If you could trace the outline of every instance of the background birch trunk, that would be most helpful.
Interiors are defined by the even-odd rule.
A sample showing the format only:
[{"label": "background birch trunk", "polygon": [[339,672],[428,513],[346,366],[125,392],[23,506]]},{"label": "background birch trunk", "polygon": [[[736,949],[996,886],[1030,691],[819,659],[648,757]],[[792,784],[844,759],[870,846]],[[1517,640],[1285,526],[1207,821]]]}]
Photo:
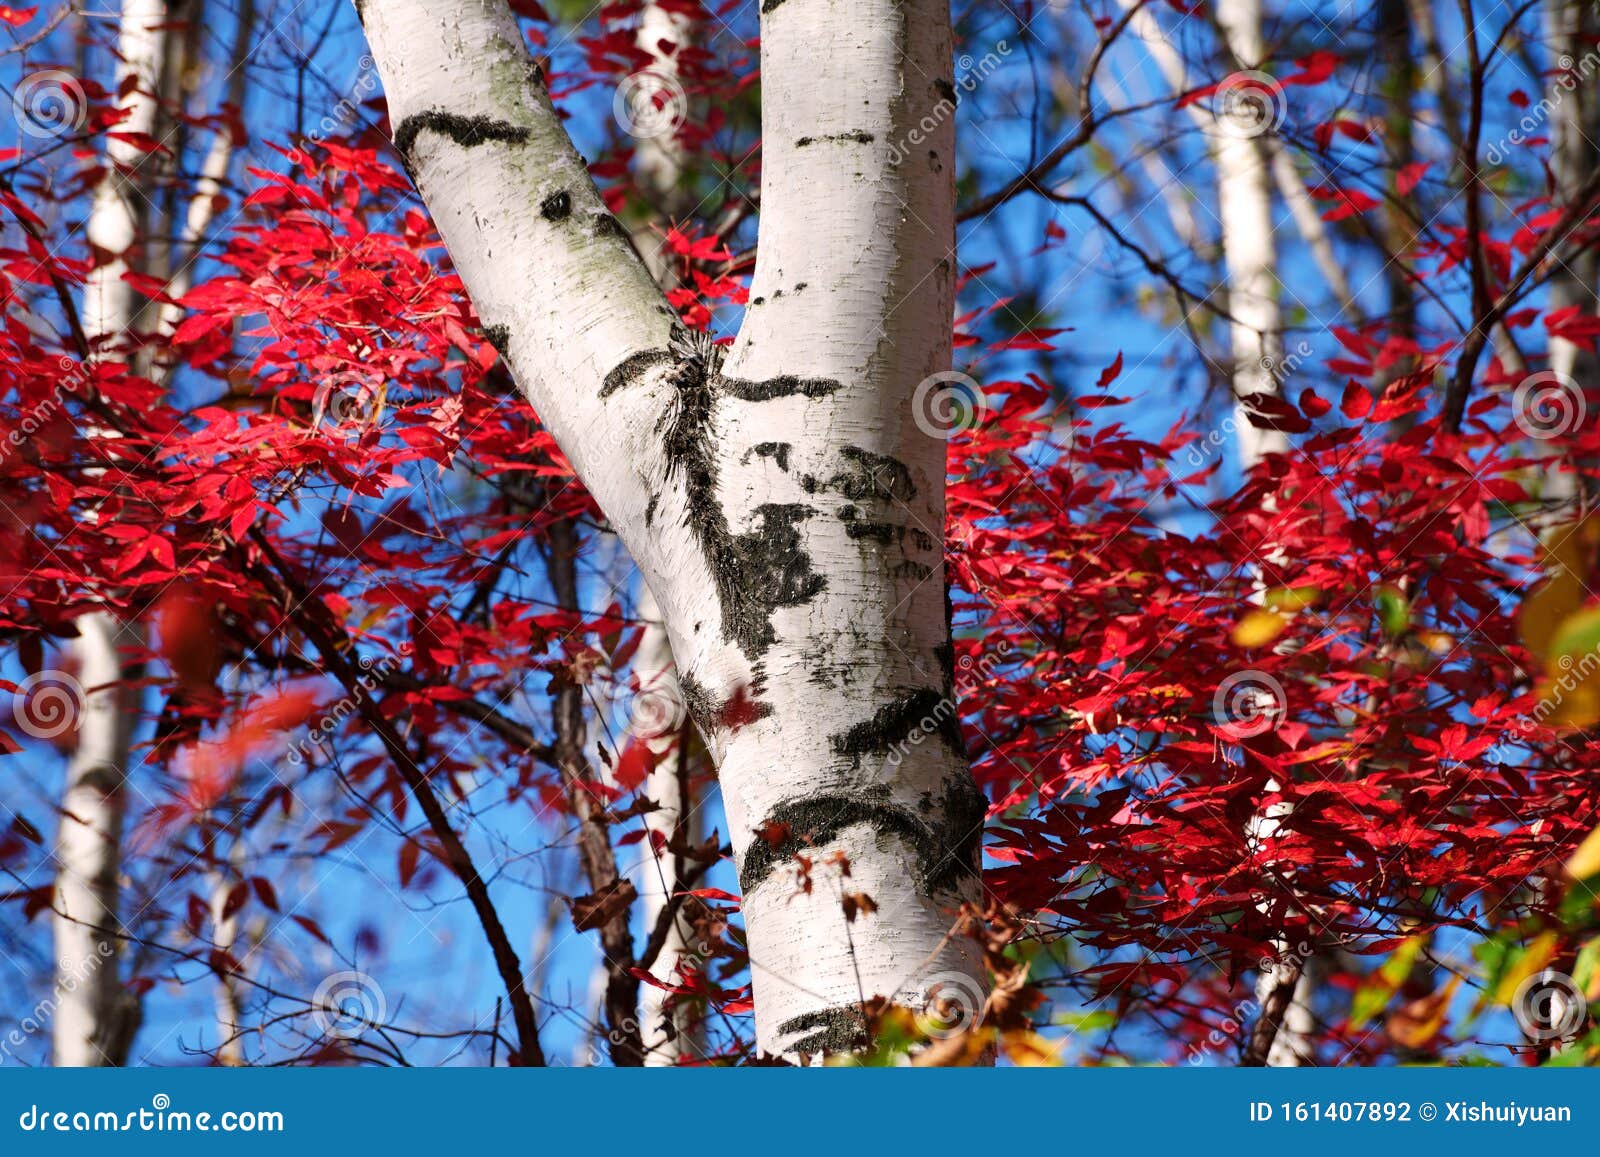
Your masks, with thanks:
[{"label": "background birch trunk", "polygon": [[[858,1046],[865,1000],[881,994],[918,1008],[943,995],[976,1010],[984,989],[977,954],[952,933],[961,901],[975,899],[984,801],[972,782],[956,722],[942,550],[945,441],[926,408],[950,363],[954,270],[953,112],[948,6],[934,0],[816,0],[766,3],[762,17],[764,167],[758,261],[744,325],[729,355],[681,328],[567,139],[506,5],[484,0],[434,4],[365,0],[360,9],[386,87],[396,137],[478,309],[520,383],[637,561],[663,609],[689,710],[717,760],[744,898],[760,1048],[790,1057]],[[878,911],[846,919],[844,893],[867,893]]]},{"label": "background birch trunk", "polygon": [[[61,1066],[119,1065],[125,1061],[138,1018],[137,1003],[124,995],[119,976],[119,875],[125,787],[136,709],[126,685],[131,675],[124,654],[143,645],[138,630],[98,611],[79,618],[75,648],[83,694],[75,752],[69,763],[57,837],[54,918],[57,1008],[52,1029],[52,1061]],[[86,281],[81,310],[84,333],[99,356],[131,327],[137,310],[134,295],[122,276],[129,270],[127,253],[138,237],[146,200],[134,174],[147,155],[133,143],[114,137],[107,142],[108,171],[94,192],[86,230],[90,246],[103,257]],[[157,91],[166,43],[164,0],[123,0],[119,32],[119,84],[135,79],[123,102],[129,113],[119,131],[151,134],[157,120]]]}]

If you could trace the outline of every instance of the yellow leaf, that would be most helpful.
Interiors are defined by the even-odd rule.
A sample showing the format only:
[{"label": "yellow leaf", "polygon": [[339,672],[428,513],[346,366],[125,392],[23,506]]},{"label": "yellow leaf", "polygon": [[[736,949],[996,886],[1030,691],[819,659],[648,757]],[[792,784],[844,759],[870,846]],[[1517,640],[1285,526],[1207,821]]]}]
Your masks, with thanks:
[{"label": "yellow leaf", "polygon": [[1584,840],[1566,863],[1565,868],[1568,875],[1577,880],[1582,880],[1600,873],[1600,828],[1596,828]]},{"label": "yellow leaf", "polygon": [[1559,947],[1557,934],[1551,930],[1536,936],[1517,960],[1502,977],[1495,995],[1496,1002],[1507,1006],[1511,1005],[1522,982],[1542,971],[1554,957]]},{"label": "yellow leaf", "polygon": [[1315,603],[1321,597],[1321,588],[1314,585],[1302,585],[1304,586],[1275,588],[1265,593],[1264,602],[1267,607],[1277,611],[1292,612],[1307,608]]},{"label": "yellow leaf", "polygon": [[1233,630],[1232,639],[1235,644],[1242,647],[1260,647],[1272,642],[1285,630],[1290,620],[1287,616],[1274,610],[1262,608],[1253,610],[1242,618]]},{"label": "yellow leaf", "polygon": [[1561,624],[1581,608],[1585,597],[1585,581],[1589,572],[1589,562],[1600,539],[1600,518],[1590,515],[1578,522],[1557,528],[1544,539],[1543,562],[1548,578],[1524,601],[1519,613],[1519,625],[1525,646],[1542,660],[1548,659],[1550,645]]},{"label": "yellow leaf", "polygon": [[1416,635],[1417,639],[1433,654],[1441,656],[1449,654],[1455,646],[1455,642],[1452,636],[1444,632],[1432,631],[1419,631]]},{"label": "yellow leaf", "polygon": [[1060,1044],[1051,1042],[1029,1029],[1015,1029],[1003,1034],[1002,1047],[1008,1059],[1018,1067],[1061,1067]]},{"label": "yellow leaf", "polygon": [[1563,688],[1549,680],[1542,680],[1534,689],[1542,702],[1552,704],[1553,708],[1545,712],[1542,721],[1552,726],[1580,729],[1590,727],[1600,722],[1600,680],[1593,673],[1572,686]]},{"label": "yellow leaf", "polygon": [[1437,1036],[1442,1029],[1449,1013],[1450,1003],[1461,981],[1461,976],[1454,976],[1444,988],[1407,1003],[1390,1015],[1386,1024],[1389,1035],[1400,1046],[1413,1049],[1422,1049]]}]

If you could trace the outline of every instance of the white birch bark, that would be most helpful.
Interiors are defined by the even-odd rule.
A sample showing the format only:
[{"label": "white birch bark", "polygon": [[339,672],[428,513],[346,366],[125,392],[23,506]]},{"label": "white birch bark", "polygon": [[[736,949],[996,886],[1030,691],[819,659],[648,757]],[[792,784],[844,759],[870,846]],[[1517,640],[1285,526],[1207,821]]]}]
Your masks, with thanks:
[{"label": "white birch bark", "polygon": [[[718,761],[752,953],[758,1046],[791,1057],[858,1044],[862,1000],[879,994],[921,1007],[931,993],[982,993],[980,962],[951,931],[959,903],[974,898],[984,801],[972,782],[955,723],[942,559],[945,444],[912,415],[919,383],[949,367],[954,274],[953,110],[948,6],[934,0],[769,0],[762,15],[764,157],[760,249],[745,325],[727,358],[681,331],[624,232],[606,212],[560,123],[504,3],[365,0],[360,7],[402,149],[475,302],[518,380],[639,564],[663,610],[689,708]],[[869,893],[880,911],[846,923],[840,891]],[[799,852],[813,863],[809,892],[795,870]]]},{"label": "white birch bark", "polygon": [[[680,822],[691,823],[693,816],[684,812],[680,774],[682,757],[680,727],[683,692],[677,676],[667,630],[652,592],[644,585],[636,612],[646,626],[631,666],[636,683],[635,704],[645,703],[645,709],[633,711],[634,717],[645,722],[648,735],[641,737],[659,761],[651,768],[643,794],[659,806],[644,818],[653,838],[645,841],[638,881],[643,929],[653,929],[667,906],[680,872],[680,856],[669,850],[656,851],[657,841],[664,846],[672,839]],[[640,1024],[646,1067],[673,1067],[684,1053],[691,1028],[686,1018],[666,1008],[666,991],[646,983],[640,991]],[[677,983],[679,961],[693,942],[689,925],[680,915],[674,922],[651,971],[663,983]]]},{"label": "white birch bark", "polygon": [[[1593,38],[1600,25],[1585,0],[1551,0],[1544,12],[1551,83],[1548,95],[1552,108],[1552,171],[1557,205],[1564,208],[1590,176],[1598,160],[1596,141],[1600,126],[1592,71],[1579,71],[1595,48]],[[1600,368],[1595,355],[1565,338],[1552,336],[1549,341],[1549,368],[1556,380],[1533,394],[1529,402],[1549,406],[1558,423],[1536,414],[1528,424],[1534,428],[1549,428],[1574,415],[1581,422],[1586,392],[1596,386]],[[1600,267],[1592,250],[1585,247],[1557,261],[1549,283],[1548,313],[1577,306],[1588,315],[1597,312],[1596,280]],[[1539,519],[1541,526],[1559,525],[1573,518],[1580,490],[1576,473],[1564,468],[1558,453],[1542,473],[1540,495],[1546,506]],[[1538,442],[1537,452],[1554,449],[1548,442]],[[1577,423],[1558,427],[1556,433],[1568,433]]]},{"label": "white birch bark", "polygon": [[[1269,174],[1261,117],[1271,111],[1246,100],[1221,102],[1213,141],[1223,253],[1227,276],[1236,429],[1241,470],[1250,471],[1266,454],[1287,452],[1289,442],[1282,432],[1255,427],[1248,419],[1251,397],[1278,393],[1274,370],[1281,358],[1281,330]],[[1247,69],[1258,69],[1264,57],[1259,0],[1219,0],[1214,11],[1230,53]]]},{"label": "white birch bark", "polygon": [[[52,1027],[52,1059],[58,1067],[121,1064],[130,1041],[138,1010],[125,1001],[117,964],[119,920],[118,881],[126,779],[136,707],[125,687],[123,652],[140,644],[138,630],[126,628],[112,615],[98,611],[79,618],[75,646],[84,692],[75,752],[69,763],[57,837],[54,918],[56,1012]],[[127,140],[109,139],[105,149],[110,170],[95,189],[86,229],[91,248],[110,257],[87,275],[81,310],[83,330],[98,355],[130,327],[136,310],[132,290],[122,278],[129,269],[125,255],[137,237],[141,194],[130,174],[147,156]],[[136,76],[139,85],[123,99],[129,114],[118,131],[150,133],[158,108],[153,95],[160,72],[165,35],[164,0],[124,0],[119,26],[120,80]]]}]

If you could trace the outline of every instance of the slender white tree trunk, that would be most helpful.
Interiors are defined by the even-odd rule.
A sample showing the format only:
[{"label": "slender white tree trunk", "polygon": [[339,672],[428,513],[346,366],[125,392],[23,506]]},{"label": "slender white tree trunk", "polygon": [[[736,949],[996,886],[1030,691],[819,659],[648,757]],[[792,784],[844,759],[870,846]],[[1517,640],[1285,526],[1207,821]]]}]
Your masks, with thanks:
[{"label": "slender white tree trunk", "polygon": [[[55,941],[57,1010],[53,1024],[53,1061],[62,1067],[119,1064],[124,1060],[138,1013],[124,997],[117,968],[120,848],[124,811],[123,793],[137,705],[126,686],[123,652],[140,646],[140,635],[105,612],[80,617],[75,647],[84,694],[75,752],[69,764],[56,845]],[[88,275],[81,309],[83,328],[91,343],[116,341],[132,324],[136,302],[123,276],[129,269],[125,255],[137,238],[141,192],[129,174],[147,155],[130,142],[113,138],[107,141],[108,173],[96,188],[85,232],[93,250],[111,256]],[[151,133],[156,117],[155,91],[165,42],[163,0],[124,0],[119,31],[119,84],[136,77],[138,85],[123,98],[130,115],[117,127],[122,132]]]},{"label": "slender white tree trunk", "polygon": [[[1269,453],[1289,452],[1286,434],[1253,426],[1248,417],[1251,397],[1280,392],[1275,374],[1281,364],[1281,328],[1266,134],[1274,129],[1272,96],[1264,94],[1221,103],[1214,147],[1230,313],[1236,424],[1241,470],[1249,471]],[[1312,1028],[1313,973],[1307,961],[1297,972],[1293,995],[1283,1015],[1266,1062],[1269,1066],[1294,1067],[1309,1054]],[[1219,0],[1214,13],[1229,51],[1246,70],[1259,70],[1265,58],[1260,0]],[[1280,810],[1269,809],[1251,821],[1251,843],[1267,842],[1290,808],[1280,805]],[[1279,978],[1274,968],[1262,968],[1257,981],[1257,998],[1264,1010]],[[1285,941],[1278,942],[1280,956],[1294,951]],[[1269,779],[1266,792],[1277,792],[1281,785]]]},{"label": "slender white tree trunk", "polygon": [[[952,929],[960,902],[975,898],[984,801],[972,782],[955,721],[942,550],[945,444],[912,403],[929,401],[925,380],[949,368],[954,275],[953,103],[948,6],[938,0],[768,0],[762,15],[764,165],[759,257],[745,324],[729,356],[684,332],[598,195],[562,127],[503,2],[367,0],[359,7],[385,83],[398,142],[481,314],[520,383],[631,551],[662,607],[690,711],[717,759],[741,883],[754,980],[758,1046],[791,1057],[859,1044],[862,1001],[878,994],[920,1007],[934,994],[982,993],[981,964]],[[847,921],[842,893],[868,893],[879,910]]]},{"label": "slender white tree trunk", "polygon": [[[1595,51],[1594,37],[1600,26],[1587,0],[1553,0],[1545,8],[1546,37],[1551,71],[1549,96],[1553,131],[1552,166],[1557,205],[1564,207],[1595,170],[1600,123],[1592,71],[1582,70],[1586,58]],[[1529,400],[1552,406],[1557,414],[1583,414],[1583,394],[1600,383],[1596,355],[1564,337],[1550,337],[1548,366],[1558,380]],[[1557,262],[1550,278],[1548,312],[1576,307],[1591,316],[1597,312],[1596,281],[1600,266],[1592,249],[1584,247]],[[1540,497],[1547,503],[1540,524],[1558,525],[1575,517],[1574,506],[1581,494],[1577,474],[1564,468],[1558,454],[1543,473]]]},{"label": "slender white tree trunk", "polygon": [[[1270,94],[1255,95],[1245,86],[1229,85],[1226,99],[1219,100],[1213,147],[1231,323],[1232,368],[1240,468],[1249,470],[1267,454],[1288,451],[1287,437],[1280,432],[1258,428],[1247,419],[1251,397],[1278,392],[1274,374],[1281,355],[1281,332],[1268,158],[1262,138],[1271,128],[1272,108]],[[1246,69],[1257,70],[1264,58],[1259,0],[1219,0],[1214,12],[1230,52]]]},{"label": "slender white tree trunk", "polygon": [[[645,817],[653,838],[645,843],[638,879],[643,929],[653,930],[668,904],[681,868],[679,855],[671,850],[656,851],[657,842],[664,846],[674,838],[679,825],[692,823],[692,800],[684,799],[682,739],[679,726],[683,693],[676,672],[667,631],[653,594],[645,585],[636,612],[646,627],[632,663],[635,690],[633,720],[648,732],[639,739],[649,745],[658,761],[648,775],[643,794],[659,806]],[[666,1007],[666,991],[648,983],[641,987],[640,1020],[646,1066],[673,1066],[683,1056],[691,1025]],[[681,915],[676,918],[651,972],[664,983],[676,983],[679,962],[691,946],[691,928]]]}]

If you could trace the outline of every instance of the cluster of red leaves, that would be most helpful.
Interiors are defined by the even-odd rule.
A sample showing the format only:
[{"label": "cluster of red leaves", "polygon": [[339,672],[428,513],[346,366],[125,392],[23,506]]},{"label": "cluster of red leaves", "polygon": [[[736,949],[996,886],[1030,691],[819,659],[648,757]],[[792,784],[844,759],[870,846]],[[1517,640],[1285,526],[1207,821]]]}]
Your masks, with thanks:
[{"label": "cluster of red leaves", "polygon": [[[1236,495],[1178,518],[1228,449],[1181,423],[1157,445],[1131,438],[1118,424],[1072,423],[1068,441],[1053,440],[1039,382],[988,383],[1006,402],[958,451],[949,515],[953,573],[979,626],[960,646],[964,706],[978,777],[995,805],[988,884],[1001,899],[1105,955],[1082,975],[1091,997],[1174,1001],[1203,999],[1208,976],[1233,980],[1276,951],[1276,941],[1375,955],[1439,927],[1487,931],[1552,912],[1560,890],[1540,891],[1594,823],[1600,788],[1593,748],[1542,722],[1533,688],[1540,662],[1525,648],[1517,612],[1539,577],[1531,484],[1550,463],[1514,425],[1498,364],[1459,436],[1417,419],[1431,373],[1401,377],[1376,400],[1352,378],[1337,407],[1314,390],[1267,408],[1258,421],[1303,435],[1292,454],[1270,458]],[[1558,448],[1580,461],[1598,449],[1592,426]],[[1239,1000],[1226,983],[1215,989],[1217,1008]],[[1347,334],[1349,344],[1370,354],[1379,346]],[[1126,400],[1090,395],[1096,411]],[[1365,357],[1344,372],[1372,374]]]}]

